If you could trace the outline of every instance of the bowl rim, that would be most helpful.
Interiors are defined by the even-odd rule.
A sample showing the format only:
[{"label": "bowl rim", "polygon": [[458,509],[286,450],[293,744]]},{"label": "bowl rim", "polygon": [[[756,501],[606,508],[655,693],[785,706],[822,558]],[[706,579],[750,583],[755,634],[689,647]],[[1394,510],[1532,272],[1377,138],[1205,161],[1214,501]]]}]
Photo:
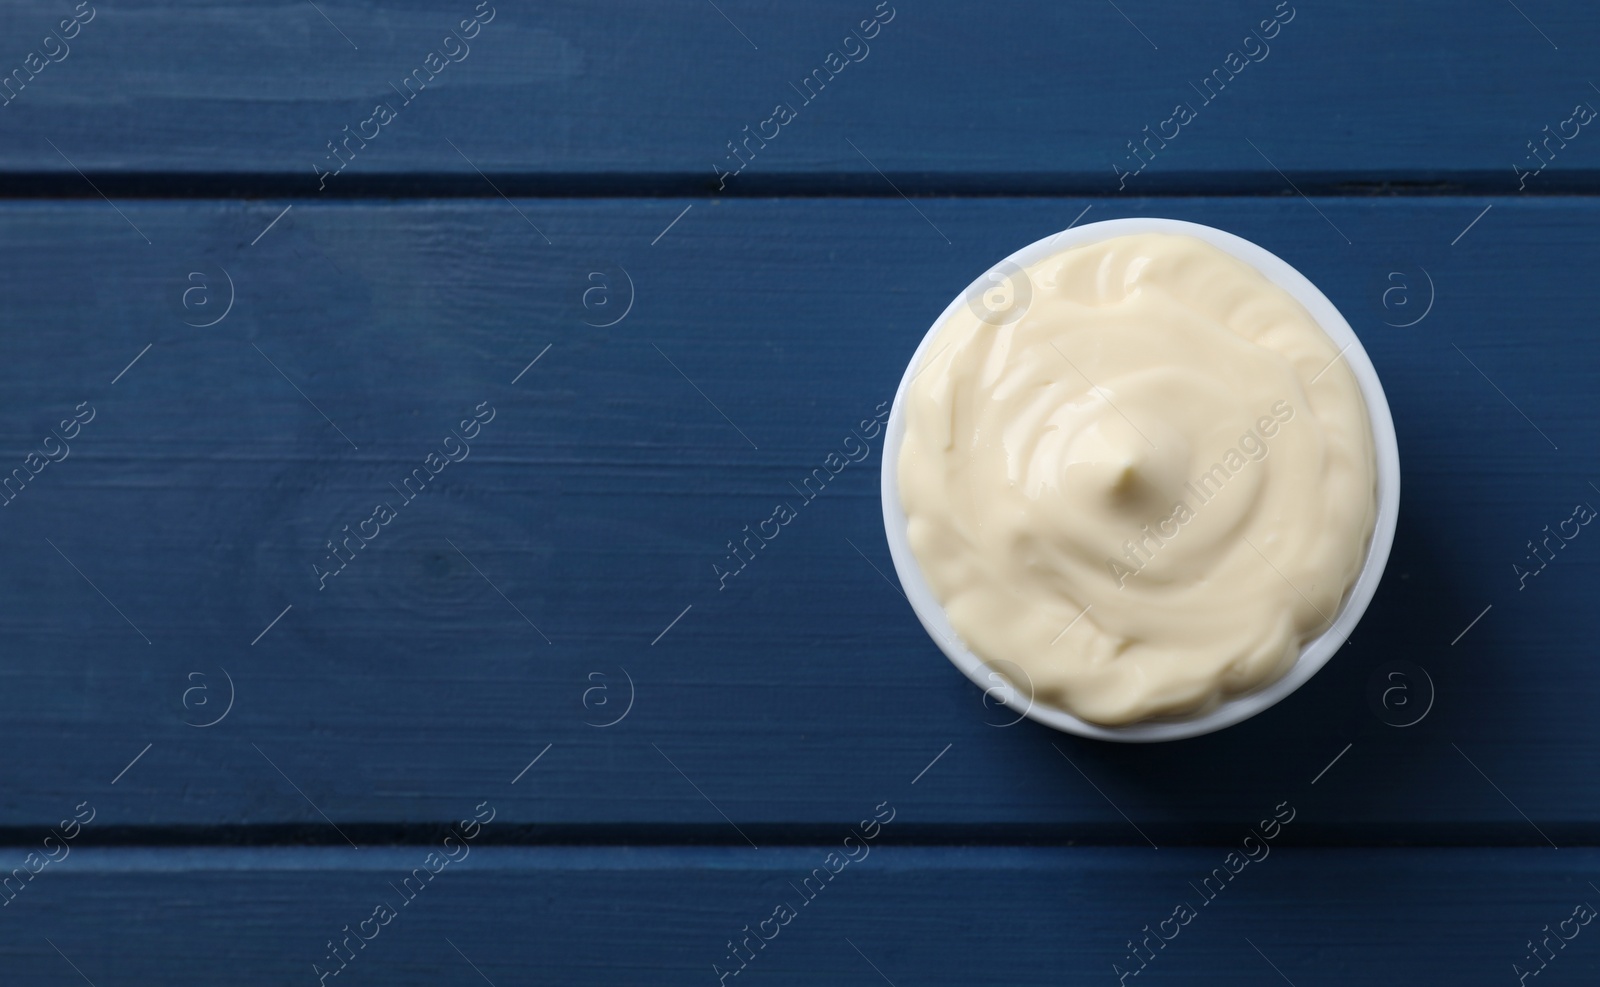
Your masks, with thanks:
[{"label": "bowl rim", "polygon": [[[886,534],[897,577],[918,619],[940,650],[972,682],[1021,715],[1061,731],[1099,740],[1126,742],[1155,742],[1192,738],[1226,728],[1266,710],[1295,691],[1321,669],[1344,644],[1374,597],[1389,557],[1398,518],[1400,487],[1398,445],[1390,409],[1376,370],[1351,325],[1321,290],[1290,264],[1259,245],[1221,229],[1186,221],[1156,217],[1134,217],[1101,221],[1073,227],[1026,245],[988,268],[950,302],[927,330],[912,356],[896,391],[887,425],[881,465],[881,497]],[[1086,721],[1062,709],[1038,703],[1005,680],[960,641],[911,550],[898,485],[898,462],[905,431],[904,398],[923,356],[947,318],[975,292],[991,284],[988,274],[1009,264],[1024,267],[1071,248],[1139,232],[1191,235],[1250,265],[1298,301],[1340,350],[1356,379],[1366,406],[1374,443],[1377,501],[1374,527],[1362,568],[1329,627],[1304,645],[1291,669],[1263,686],[1232,697],[1199,714],[1185,717],[1161,717],[1113,727]]]}]

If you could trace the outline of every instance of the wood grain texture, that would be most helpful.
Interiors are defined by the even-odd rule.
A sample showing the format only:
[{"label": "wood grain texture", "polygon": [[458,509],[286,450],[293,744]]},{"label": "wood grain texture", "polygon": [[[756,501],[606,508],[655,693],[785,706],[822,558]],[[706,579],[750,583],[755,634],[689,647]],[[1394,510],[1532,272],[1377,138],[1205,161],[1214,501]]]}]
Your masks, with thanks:
[{"label": "wood grain texture", "polygon": [[[0,273],[0,443],[16,467],[82,401],[96,410],[64,461],[48,465],[0,513],[5,569],[0,718],[11,729],[0,824],[20,842],[84,798],[101,808],[100,825],[140,841],[243,839],[198,830],[246,826],[344,845],[325,818],[368,840],[405,825],[429,826],[493,792],[511,839],[650,840],[643,829],[742,844],[725,817],[761,839],[809,839],[922,773],[908,840],[1226,841],[1269,800],[1304,798],[1309,817],[1296,839],[1333,842],[1590,842],[1600,836],[1600,790],[1582,781],[1599,751],[1589,724],[1597,694],[1587,602],[1600,582],[1600,545],[1579,537],[1521,591],[1511,565],[1594,490],[1596,355],[1589,284],[1597,206],[1587,198],[1380,200],[1256,198],[926,200],[917,211],[901,199],[323,202],[261,203],[16,203],[0,208],[0,238],[14,247]],[[1384,379],[1405,465],[1402,518],[1384,586],[1347,648],[1298,694],[1248,723],[1196,741],[1138,748],[1086,743],[1000,717],[933,647],[896,589],[882,536],[876,455],[845,470],[724,590],[713,570],[745,527],[766,518],[892,392],[911,350],[948,298],[1006,252],[1071,223],[1089,205],[1084,221],[1151,213],[1210,223],[1255,240],[1301,269],[1347,313]],[[1438,691],[1431,713],[1412,729],[1385,726],[1368,703],[1368,681],[1399,659],[1425,667]],[[495,416],[413,503],[397,489],[483,401]],[[322,590],[313,567],[381,502],[399,515]],[[225,670],[238,696],[225,721],[201,729],[227,696]]]},{"label": "wood grain texture", "polygon": [[[317,190],[330,143],[360,130],[381,100],[397,117],[361,148],[325,194],[430,188],[487,192],[476,168],[517,189],[706,192],[726,183],[731,195],[780,190],[890,193],[878,170],[907,190],[1111,193],[1149,131],[1173,135],[1127,193],[1473,187],[1505,195],[1519,190],[1513,166],[1536,167],[1527,144],[1558,130],[1577,103],[1599,99],[1587,80],[1600,43],[1600,13],[1591,3],[1488,4],[1468,15],[1450,1],[1279,5],[1269,1],[1024,4],[976,12],[957,2],[874,6],[869,0],[829,0],[802,8],[766,0],[660,5],[641,1],[500,6],[456,62],[437,54],[438,76],[407,103],[404,86],[475,4],[375,1],[264,5],[225,1],[101,3],[58,64],[39,54],[48,29],[72,12],[66,0],[26,0],[0,10],[0,73],[23,69],[31,53],[45,66],[0,110],[0,169],[13,189],[91,195],[74,170],[91,172],[104,188],[309,192]],[[1600,142],[1585,132],[1552,148],[1549,168],[1528,186],[1533,191],[1592,189],[1600,175]],[[717,171],[736,166],[728,146],[763,130],[743,174],[723,184]],[[843,40],[880,8],[894,14],[867,42]],[[1246,41],[1263,20],[1292,15],[1269,39]],[[775,106],[790,103],[795,118],[779,126]],[[1163,124],[1188,103],[1194,119]],[[800,84],[822,71],[825,89]]]},{"label": "wood grain texture", "polygon": [[[862,0],[501,4],[410,0],[140,0],[73,3],[16,0],[0,17],[0,726],[0,983],[185,984],[1128,984],[1195,984],[1502,983],[1550,966],[1544,984],[1596,981],[1598,925],[1530,950],[1600,896],[1593,599],[1600,586],[1600,533],[1546,542],[1577,506],[1600,502],[1600,353],[1593,341],[1600,140],[1574,106],[1599,106],[1600,8],[1567,0],[1321,4],[1259,0],[973,5]],[[1298,694],[1241,726],[1182,744],[1116,747],[1058,735],[990,706],[932,645],[898,591],[881,530],[878,445],[811,497],[800,485],[888,402],[912,349],[951,296],[1006,253],[1073,224],[1133,215],[1167,215],[1233,230],[1295,264],[1346,313],[1379,370],[1395,416],[1404,471],[1400,524],[1384,584],[1349,644]],[[781,502],[799,515],[731,578],[713,568]],[[729,951],[783,903],[796,915],[744,960]],[[459,863],[441,864],[470,815],[494,812]],[[1175,940],[1134,949],[1182,905],[1196,912]],[[851,863],[870,815],[893,805],[867,857]],[[395,913],[372,942],[359,941],[380,902]]]},{"label": "wood grain texture", "polygon": [[[1514,962],[1528,970],[1529,940],[1549,935],[1582,904],[1600,905],[1586,878],[1600,863],[1593,850],[1277,850],[1241,871],[1208,905],[1193,887],[1223,863],[1222,849],[895,848],[890,825],[881,848],[844,869],[806,904],[794,888],[821,866],[832,846],[762,849],[480,849],[441,872],[406,904],[394,886],[422,865],[427,848],[227,850],[78,850],[7,906],[0,953],[13,983],[68,983],[77,979],[68,961],[96,985],[314,984],[331,940],[353,939],[342,973],[325,983],[716,985],[730,946],[786,902],[796,911],[725,983],[882,985],[918,983],[1096,985],[1118,983],[1114,963],[1128,971],[1129,939],[1142,939],[1185,902],[1197,913],[1154,953],[1135,983],[1315,985],[1376,982],[1515,983]],[[1568,924],[1572,939],[1544,961],[1545,982],[1584,983],[1600,974],[1595,925]],[[356,941],[357,925],[385,901],[397,912],[365,945]]]}]

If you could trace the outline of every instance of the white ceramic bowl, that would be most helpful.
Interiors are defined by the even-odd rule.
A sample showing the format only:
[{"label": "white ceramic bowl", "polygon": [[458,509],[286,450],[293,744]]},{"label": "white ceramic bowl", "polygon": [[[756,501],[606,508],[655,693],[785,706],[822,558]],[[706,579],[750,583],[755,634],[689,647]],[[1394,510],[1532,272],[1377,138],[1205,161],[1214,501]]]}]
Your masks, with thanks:
[{"label": "white ceramic bowl", "polygon": [[921,623],[950,660],[974,683],[1022,715],[1059,730],[1097,739],[1128,742],[1154,742],[1194,737],[1228,727],[1261,712],[1293,692],[1316,673],[1345,642],[1375,594],[1389,556],[1398,515],[1400,474],[1397,443],[1391,414],[1378,376],[1353,330],[1336,308],[1309,280],[1276,255],[1238,236],[1207,226],[1163,218],[1130,218],[1099,222],[1073,228],[1021,248],[990,270],[1013,264],[1023,268],[1068,248],[1128,234],[1162,233],[1194,236],[1249,264],[1296,299],[1344,353],[1344,359],[1356,378],[1369,414],[1375,447],[1377,494],[1376,524],[1362,569],[1328,629],[1304,645],[1294,665],[1283,676],[1194,716],[1156,718],[1118,727],[1087,722],[1063,710],[1035,702],[969,650],[954,631],[943,608],[929,586],[910,547],[898,486],[898,462],[905,429],[903,409],[906,393],[928,347],[947,317],[974,294],[994,285],[985,272],[953,300],[934,322],[909,362],[894,399],[883,450],[882,505],[888,542],[899,580]]}]

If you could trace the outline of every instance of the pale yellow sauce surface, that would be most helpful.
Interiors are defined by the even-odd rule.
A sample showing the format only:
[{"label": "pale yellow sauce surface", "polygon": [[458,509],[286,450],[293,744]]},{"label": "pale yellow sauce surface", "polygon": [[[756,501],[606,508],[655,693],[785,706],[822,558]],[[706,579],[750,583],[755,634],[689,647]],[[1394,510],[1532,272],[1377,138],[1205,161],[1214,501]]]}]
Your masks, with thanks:
[{"label": "pale yellow sauce surface", "polygon": [[1036,700],[1105,725],[1198,711],[1276,678],[1292,665],[1303,643],[1327,628],[1363,563],[1377,513],[1372,430],[1358,384],[1338,349],[1299,303],[1252,267],[1195,237],[1143,233],[1067,249],[1024,270],[1027,281],[993,287],[992,308],[1006,310],[1009,290],[1032,296],[1021,319],[988,318],[983,305],[959,306],[940,328],[906,394],[898,479],[912,551],[957,634],[985,662],[1020,667]]}]

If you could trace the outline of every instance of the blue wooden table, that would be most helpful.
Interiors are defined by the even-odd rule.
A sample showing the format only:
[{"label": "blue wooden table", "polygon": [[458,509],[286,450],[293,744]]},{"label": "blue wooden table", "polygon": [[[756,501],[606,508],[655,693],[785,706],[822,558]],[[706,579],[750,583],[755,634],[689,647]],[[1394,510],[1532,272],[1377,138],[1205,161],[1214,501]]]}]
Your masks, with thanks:
[{"label": "blue wooden table", "polygon": [[[1029,2],[986,11],[948,2],[499,3],[20,0],[0,10],[0,547],[7,562],[0,600],[0,981],[9,984],[1178,984],[1595,983],[1600,967],[1600,805],[1596,620],[1600,535],[1564,521],[1600,502],[1596,265],[1600,265],[1600,8],[1577,3]],[[939,654],[898,590],[881,528],[878,449],[851,463],[731,577],[728,552],[889,400],[912,349],[952,295],[1001,256],[1075,223],[1145,214],[1205,222],[1254,240],[1302,270],[1347,314],[1385,383],[1400,440],[1405,493],[1394,551],[1377,597],[1346,648],[1296,695],[1244,725],[1184,743],[1119,747],[1057,734],[993,706]]]}]

